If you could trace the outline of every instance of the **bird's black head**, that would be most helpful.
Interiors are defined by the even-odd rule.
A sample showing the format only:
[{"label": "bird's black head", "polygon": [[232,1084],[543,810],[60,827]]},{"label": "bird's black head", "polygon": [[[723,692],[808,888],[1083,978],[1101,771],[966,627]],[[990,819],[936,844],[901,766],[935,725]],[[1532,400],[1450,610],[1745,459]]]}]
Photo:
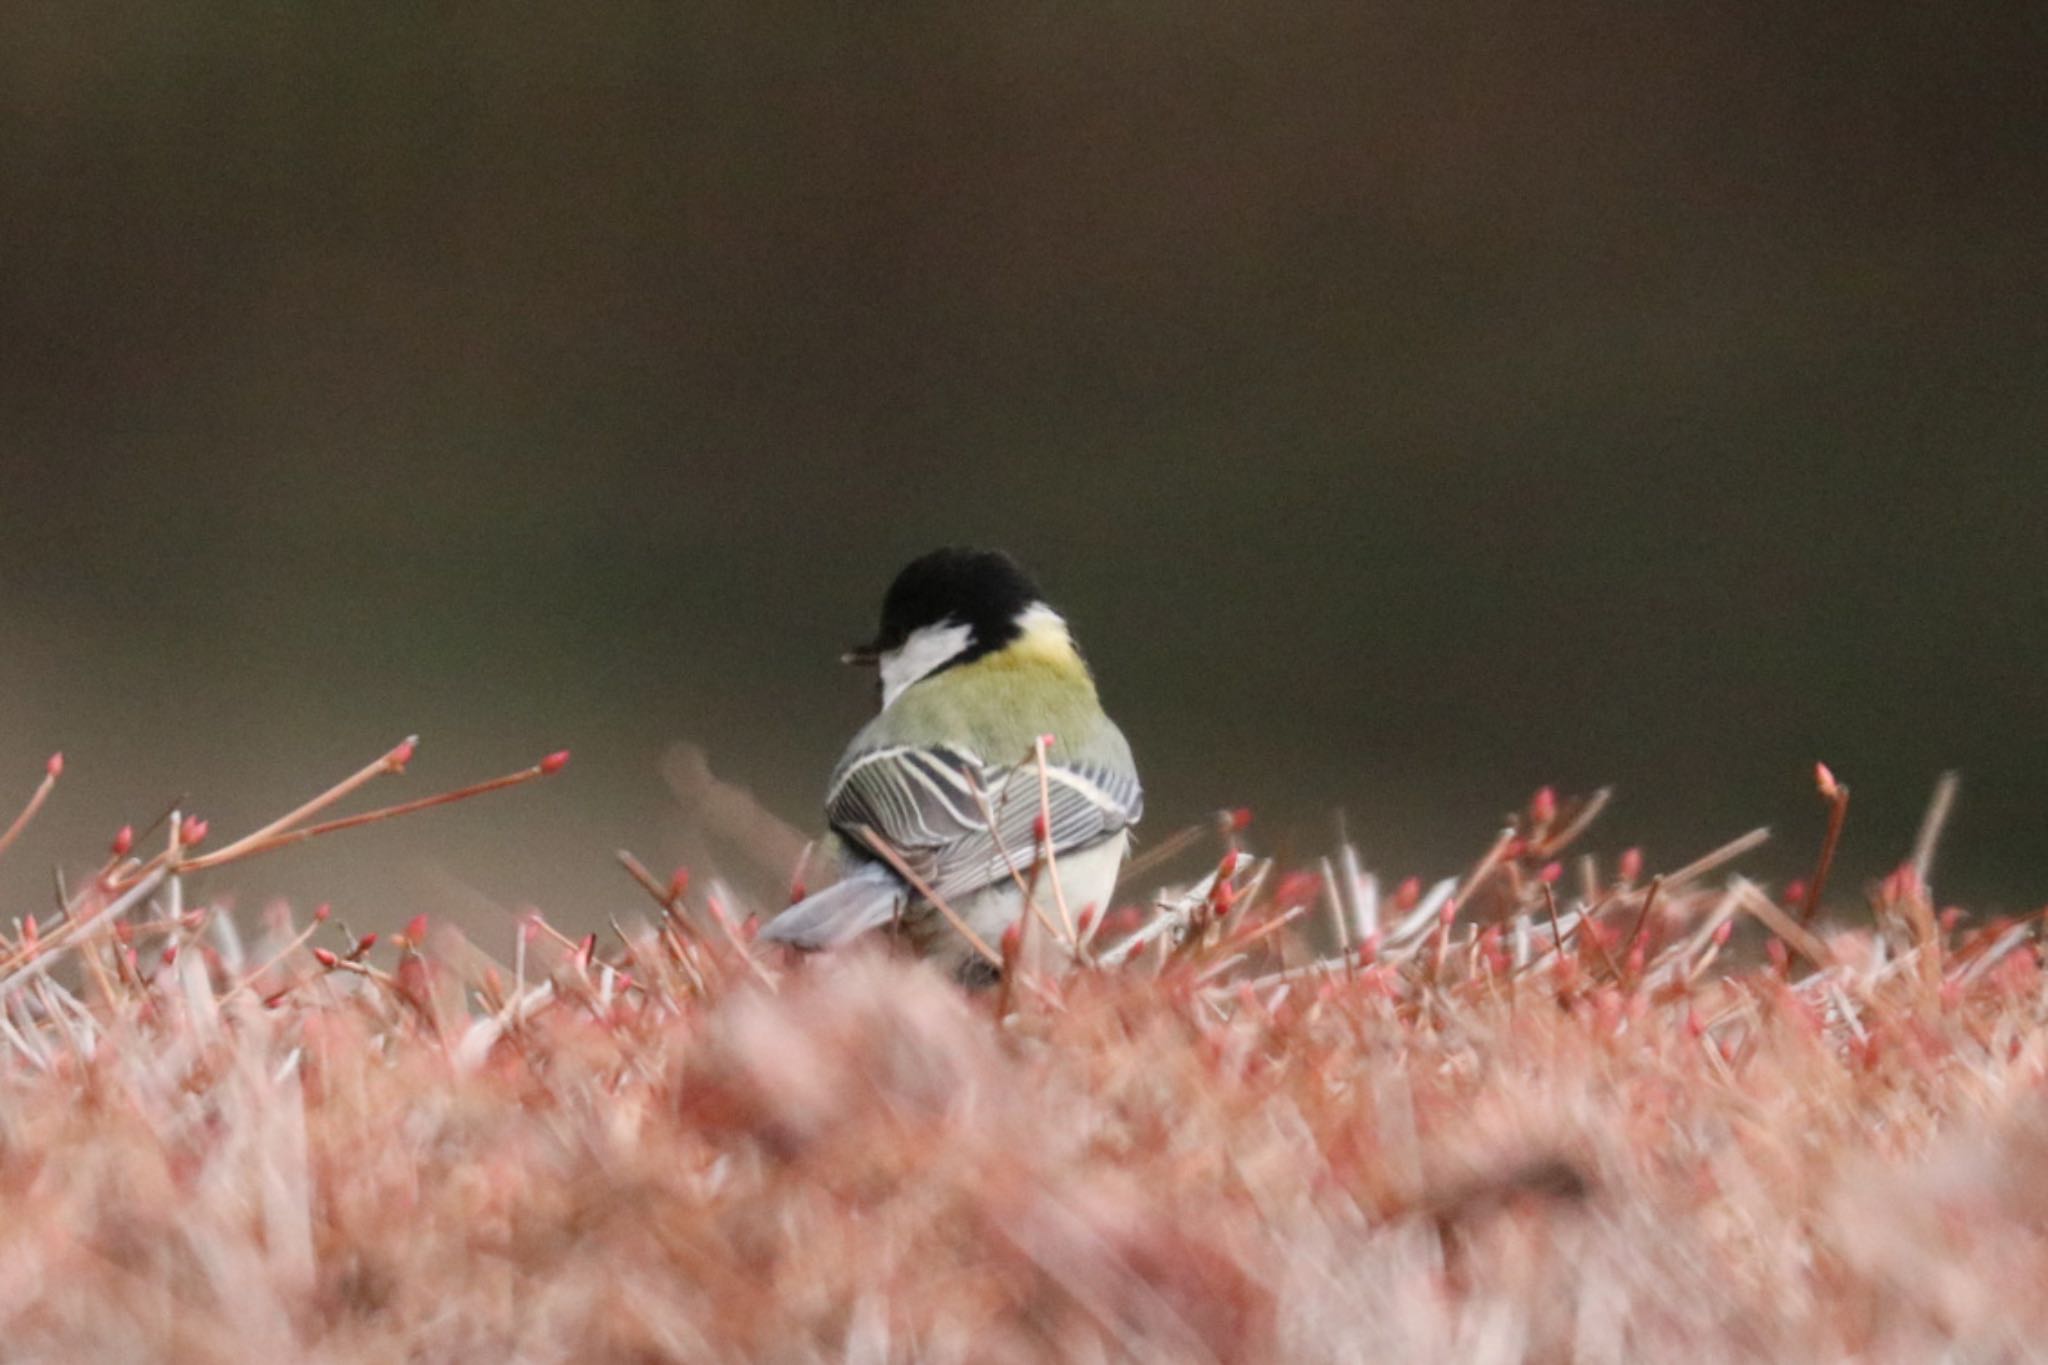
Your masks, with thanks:
[{"label": "bird's black head", "polygon": [[1027,609],[1043,600],[1036,585],[1015,561],[1002,552],[948,547],[918,557],[900,571],[885,595],[877,638],[847,653],[848,662],[873,663],[901,650],[918,634],[965,626],[968,636],[945,662],[957,665],[1001,648],[1019,634],[1019,619]]}]

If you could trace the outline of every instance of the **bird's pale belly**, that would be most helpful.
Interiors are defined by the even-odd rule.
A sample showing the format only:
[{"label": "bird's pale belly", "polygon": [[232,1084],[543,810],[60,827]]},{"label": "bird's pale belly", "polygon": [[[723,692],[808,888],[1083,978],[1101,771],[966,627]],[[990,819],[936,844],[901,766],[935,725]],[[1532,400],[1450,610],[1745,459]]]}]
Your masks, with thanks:
[{"label": "bird's pale belly", "polygon": [[[1097,916],[1107,912],[1128,843],[1128,833],[1121,831],[1100,842],[1057,858],[1059,886],[1071,915],[1077,920],[1091,908]],[[956,976],[976,967],[980,957],[938,910],[919,902],[905,910],[901,932],[921,953]],[[1014,882],[1006,880],[948,904],[991,949],[999,950],[1004,932],[1019,920],[1024,898]],[[1033,922],[1026,931],[1027,962],[1038,970],[1064,961],[1068,955],[1061,934],[1047,934],[1043,924]],[[1040,871],[1035,898],[1049,921],[1059,926],[1059,913],[1047,872]],[[1028,885],[1032,879],[1027,869],[1023,878]]]}]

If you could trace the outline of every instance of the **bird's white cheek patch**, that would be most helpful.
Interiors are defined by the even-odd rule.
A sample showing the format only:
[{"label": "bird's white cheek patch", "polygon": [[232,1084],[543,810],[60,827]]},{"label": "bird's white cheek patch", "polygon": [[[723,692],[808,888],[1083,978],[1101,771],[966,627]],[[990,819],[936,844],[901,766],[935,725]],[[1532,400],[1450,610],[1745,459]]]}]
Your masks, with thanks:
[{"label": "bird's white cheek patch", "polygon": [[923,626],[912,633],[901,646],[882,655],[879,661],[883,709],[887,708],[911,685],[943,665],[967,649],[972,639],[972,628],[964,624]]}]

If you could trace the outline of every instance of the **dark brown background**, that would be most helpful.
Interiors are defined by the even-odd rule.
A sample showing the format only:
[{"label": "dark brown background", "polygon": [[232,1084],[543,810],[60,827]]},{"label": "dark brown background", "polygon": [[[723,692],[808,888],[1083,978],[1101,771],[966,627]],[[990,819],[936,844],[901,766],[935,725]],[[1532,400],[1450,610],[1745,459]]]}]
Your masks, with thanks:
[{"label": "dark brown background", "polygon": [[232,881],[247,896],[331,897],[368,921],[445,903],[455,885],[580,916],[631,902],[609,849],[685,850],[656,759],[680,737],[797,820],[868,695],[831,664],[906,554],[954,538],[1005,543],[1032,561],[1076,623],[1147,766],[1158,825],[1228,802],[1258,806],[1267,838],[1320,842],[1337,807],[1386,871],[1449,871],[1539,782],[1622,787],[1606,836],[1672,861],[1759,821],[1782,829],[1764,874],[1804,864],[1819,833],[1807,765],[1824,755],[1855,785],[1851,878],[1898,856],[1938,769],[1967,775],[1943,890],[2012,906],[2047,895],[2043,528],[2048,338],[2040,9],[2016,6],[1145,2],[1099,5],[824,5],[755,0],[589,7],[151,5],[117,1],[0,9],[0,774],[25,793],[50,748],[73,763],[49,822],[0,868],[14,899],[181,790],[227,834],[283,808],[413,729],[427,737],[409,792],[576,748],[562,784],[250,867]]}]

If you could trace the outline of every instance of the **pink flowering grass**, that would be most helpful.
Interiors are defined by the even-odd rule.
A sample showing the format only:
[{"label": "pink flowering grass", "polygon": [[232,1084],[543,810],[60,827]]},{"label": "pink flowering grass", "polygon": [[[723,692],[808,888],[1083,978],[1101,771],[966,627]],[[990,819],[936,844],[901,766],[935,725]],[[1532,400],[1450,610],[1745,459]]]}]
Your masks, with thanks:
[{"label": "pink flowering grass", "polygon": [[[1097,916],[1052,896],[996,950],[1012,969],[1001,988],[969,994],[880,946],[802,963],[754,948],[758,908],[622,858],[648,897],[646,918],[578,938],[535,916],[487,946],[420,919],[380,941],[319,912],[236,927],[206,899],[237,860],[557,771],[564,757],[445,796],[338,818],[329,809],[414,757],[410,740],[279,821],[216,846],[179,815],[122,835],[91,882],[0,938],[0,1333],[6,1360],[1540,1361],[2033,1359],[2048,1328],[2048,1146],[2044,998],[2033,919],[1978,924],[1929,890],[1938,814],[1898,873],[1816,917],[1815,878],[1774,898],[1738,871],[1753,834],[1655,875],[1632,850],[1604,860],[1580,852],[1605,801],[1538,793],[1455,879],[1387,890],[1347,847],[1309,868],[1283,869],[1257,856],[1243,812],[1154,845],[1123,909]],[[1013,941],[1064,936],[1067,952],[1034,959]],[[1833,853],[1847,788],[1827,800]]]}]

